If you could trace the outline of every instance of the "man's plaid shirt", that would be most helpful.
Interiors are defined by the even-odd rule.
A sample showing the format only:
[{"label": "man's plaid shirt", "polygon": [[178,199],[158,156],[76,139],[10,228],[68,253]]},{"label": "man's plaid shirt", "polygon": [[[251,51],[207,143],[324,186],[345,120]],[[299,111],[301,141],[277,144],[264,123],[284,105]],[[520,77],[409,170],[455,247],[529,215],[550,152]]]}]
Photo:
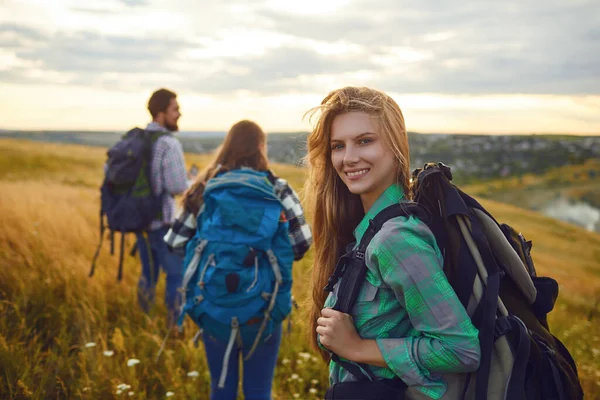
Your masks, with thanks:
[{"label": "man's plaid shirt", "polygon": [[[304,216],[304,212],[297,194],[285,180],[277,177],[270,172],[268,178],[274,186],[275,193],[282,203],[284,215],[289,223],[289,236],[293,249],[295,261],[301,259],[312,243],[312,234]],[[186,210],[182,210],[178,215],[172,227],[165,236],[164,239],[171,251],[182,256],[184,255],[187,242],[193,237],[196,232],[198,216]]]},{"label": "man's plaid shirt", "polygon": [[[151,172],[151,183],[154,193],[161,197],[162,205],[162,218],[155,220],[151,223],[150,230],[158,229],[173,222],[175,215],[175,202],[174,195],[180,194],[187,189],[187,177],[182,146],[178,139],[169,134],[158,138],[153,146]],[[152,121],[145,129],[149,131],[163,131],[168,132],[164,127]]]}]

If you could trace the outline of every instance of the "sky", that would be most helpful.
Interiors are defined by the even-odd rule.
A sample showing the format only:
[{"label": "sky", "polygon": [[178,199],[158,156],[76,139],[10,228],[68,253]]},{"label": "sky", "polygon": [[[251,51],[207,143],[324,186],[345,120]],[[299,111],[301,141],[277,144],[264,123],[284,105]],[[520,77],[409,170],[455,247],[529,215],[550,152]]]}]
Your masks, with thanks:
[{"label": "sky", "polygon": [[241,1],[149,0],[0,0],[0,129],[124,130],[148,123],[147,100],[154,90],[163,87],[176,91],[183,115],[178,124],[183,131],[225,131],[239,119],[253,119],[267,131],[307,131],[311,125],[304,112],[318,105],[327,92],[346,85],[367,86],[385,91],[397,101],[403,111],[408,130],[426,133],[555,133],[600,134],[600,0],[447,1],[443,0],[252,0]]}]

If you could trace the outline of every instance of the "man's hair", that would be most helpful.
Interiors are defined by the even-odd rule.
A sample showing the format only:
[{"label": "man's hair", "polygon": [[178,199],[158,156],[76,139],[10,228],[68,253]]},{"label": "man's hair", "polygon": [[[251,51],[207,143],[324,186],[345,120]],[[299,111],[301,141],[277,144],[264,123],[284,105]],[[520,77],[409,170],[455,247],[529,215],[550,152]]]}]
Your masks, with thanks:
[{"label": "man's hair", "polygon": [[172,99],[177,97],[176,93],[173,92],[167,89],[161,88],[153,93],[150,98],[148,102],[148,109],[153,119],[161,112],[165,112],[167,109]]}]

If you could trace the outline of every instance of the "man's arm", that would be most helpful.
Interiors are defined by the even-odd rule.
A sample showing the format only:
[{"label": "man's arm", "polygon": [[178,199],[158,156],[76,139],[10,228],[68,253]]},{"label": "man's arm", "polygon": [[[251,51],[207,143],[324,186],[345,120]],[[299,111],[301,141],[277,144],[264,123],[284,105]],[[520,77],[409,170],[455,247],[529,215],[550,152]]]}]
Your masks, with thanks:
[{"label": "man's arm", "polygon": [[164,138],[168,140],[169,148],[165,153],[161,163],[165,193],[166,192],[173,195],[182,194],[187,188],[187,175],[184,158],[183,150],[180,142],[175,138],[172,137],[168,138]]}]

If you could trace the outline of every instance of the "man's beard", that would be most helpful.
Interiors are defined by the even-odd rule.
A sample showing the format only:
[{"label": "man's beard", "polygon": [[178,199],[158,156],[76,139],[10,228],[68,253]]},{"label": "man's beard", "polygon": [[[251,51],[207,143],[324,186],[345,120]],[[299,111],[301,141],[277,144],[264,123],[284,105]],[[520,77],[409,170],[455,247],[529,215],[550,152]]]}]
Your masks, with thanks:
[{"label": "man's beard", "polygon": [[174,124],[171,124],[165,121],[165,128],[169,130],[170,131],[174,132],[178,131],[178,126],[176,121]]}]

